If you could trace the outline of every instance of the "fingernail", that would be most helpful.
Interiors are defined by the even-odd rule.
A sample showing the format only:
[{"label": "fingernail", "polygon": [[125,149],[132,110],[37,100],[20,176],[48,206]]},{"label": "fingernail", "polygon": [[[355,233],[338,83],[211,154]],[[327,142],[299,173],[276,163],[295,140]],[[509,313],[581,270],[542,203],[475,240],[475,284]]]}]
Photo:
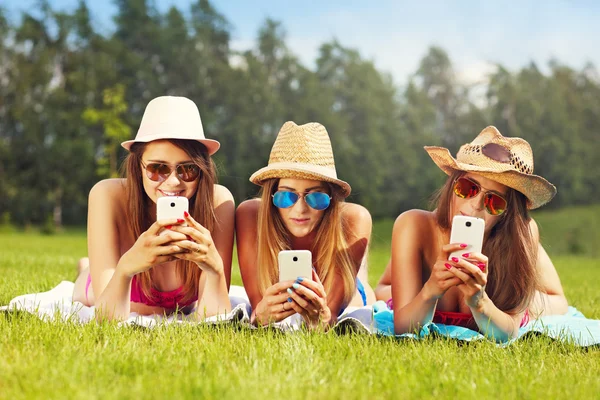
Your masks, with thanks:
[{"label": "fingernail", "polygon": [[291,288],[287,288],[287,292],[290,294],[293,294],[293,292]]},{"label": "fingernail", "polygon": [[168,229],[172,229],[172,225],[169,225],[164,228]]},{"label": "fingernail", "polygon": [[295,280],[298,282],[301,282],[305,279],[303,277],[299,277]]},{"label": "fingernail", "polygon": [[485,271],[485,265],[486,267],[485,263],[479,263],[478,266],[482,272]]},{"label": "fingernail", "polygon": [[186,234],[186,238],[191,241],[192,240],[191,236],[187,235]]},{"label": "fingernail", "polygon": [[467,246],[467,244],[460,244],[461,249],[462,248],[466,248]]},{"label": "fingernail", "polygon": [[185,217],[189,217],[189,213],[186,211],[184,211],[184,215]]},{"label": "fingernail", "polygon": [[293,289],[297,289],[301,286],[297,283],[295,283],[292,285]]},{"label": "fingernail", "polygon": [[459,262],[459,259],[455,257],[452,257],[451,260],[456,263],[457,262]]},{"label": "fingernail", "polygon": [[288,302],[292,302],[292,298],[290,297],[288,297],[287,300]]},{"label": "fingernail", "polygon": [[453,266],[447,263],[444,264],[447,269],[451,269],[452,267]]},{"label": "fingernail", "polygon": [[468,258],[469,257],[469,253],[466,253],[462,254],[462,257]]},{"label": "fingernail", "polygon": [[186,221],[183,219],[177,219],[178,224],[179,223],[182,223]]}]

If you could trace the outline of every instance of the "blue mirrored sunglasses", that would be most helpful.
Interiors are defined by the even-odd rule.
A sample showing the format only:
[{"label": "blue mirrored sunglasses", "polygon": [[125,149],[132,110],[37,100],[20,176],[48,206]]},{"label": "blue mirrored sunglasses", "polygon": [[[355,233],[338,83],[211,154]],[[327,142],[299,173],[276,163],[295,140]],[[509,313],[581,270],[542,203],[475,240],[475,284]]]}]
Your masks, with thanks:
[{"label": "blue mirrored sunglasses", "polygon": [[294,205],[298,201],[300,197],[304,197],[306,204],[310,207],[316,210],[324,210],[329,207],[331,198],[328,194],[321,192],[315,192],[298,194],[298,193],[290,191],[278,191],[272,195],[274,205],[279,208],[288,208]]}]

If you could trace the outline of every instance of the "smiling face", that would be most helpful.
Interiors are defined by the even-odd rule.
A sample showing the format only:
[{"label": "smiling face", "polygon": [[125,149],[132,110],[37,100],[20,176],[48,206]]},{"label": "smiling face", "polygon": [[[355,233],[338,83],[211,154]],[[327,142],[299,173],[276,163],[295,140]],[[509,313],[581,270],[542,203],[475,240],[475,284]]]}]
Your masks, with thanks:
[{"label": "smiling face", "polygon": [[[316,228],[319,224],[324,215],[325,210],[316,210],[308,206],[303,196],[301,196],[296,203],[290,207],[277,209],[284,224],[290,234],[297,238],[301,238],[306,237],[313,232],[316,232]],[[328,189],[327,185],[320,181],[296,179],[280,179],[277,191],[290,191],[301,195],[313,192],[321,192],[328,193]]]},{"label": "smiling face", "polygon": [[484,202],[484,198],[486,193],[490,192],[498,194],[506,199],[507,197],[508,187],[504,185],[474,173],[467,173],[463,176],[480,185],[481,191],[474,197],[464,199],[452,194],[451,207],[451,216],[462,215],[477,217],[485,220],[485,232],[487,233],[497,224],[501,217],[492,215],[485,209]]},{"label": "smiling face", "polygon": [[[142,156],[142,166],[141,164],[143,184],[146,193],[155,204],[159,197],[168,196],[183,196],[189,199],[196,193],[199,179],[190,182],[186,182],[178,177],[175,169],[178,164],[193,163],[191,157],[182,149],[167,141],[161,140],[149,142]],[[171,172],[167,179],[161,182],[151,180],[148,176],[145,167],[143,167],[151,163],[160,163],[169,165]]]}]

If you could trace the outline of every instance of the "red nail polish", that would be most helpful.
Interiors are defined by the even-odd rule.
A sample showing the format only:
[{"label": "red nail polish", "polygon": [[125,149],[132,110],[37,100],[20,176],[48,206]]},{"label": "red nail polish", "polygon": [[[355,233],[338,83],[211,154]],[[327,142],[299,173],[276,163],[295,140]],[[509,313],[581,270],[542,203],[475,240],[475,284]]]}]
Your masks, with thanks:
[{"label": "red nail polish", "polygon": [[455,257],[452,257],[451,260],[456,263],[459,262],[459,259]]},{"label": "red nail polish", "polygon": [[451,269],[452,267],[453,266],[447,263],[444,264],[447,269]]},{"label": "red nail polish", "polygon": [[184,211],[184,215],[185,217],[189,217],[189,213],[186,211]]},{"label": "red nail polish", "polygon": [[466,253],[462,254],[462,257],[468,258],[469,257],[469,253]]},{"label": "red nail polish", "polygon": [[485,271],[485,265],[486,267],[485,263],[479,263],[478,265],[479,269],[483,272]]},{"label": "red nail polish", "polygon": [[167,225],[169,226],[165,226],[165,229],[170,229],[168,230],[172,229],[172,225]]},{"label": "red nail polish", "polygon": [[186,221],[183,219],[177,219],[178,224],[179,223],[182,223]]},{"label": "red nail polish", "polygon": [[462,248],[466,248],[467,246],[467,244],[460,244],[461,249]]}]

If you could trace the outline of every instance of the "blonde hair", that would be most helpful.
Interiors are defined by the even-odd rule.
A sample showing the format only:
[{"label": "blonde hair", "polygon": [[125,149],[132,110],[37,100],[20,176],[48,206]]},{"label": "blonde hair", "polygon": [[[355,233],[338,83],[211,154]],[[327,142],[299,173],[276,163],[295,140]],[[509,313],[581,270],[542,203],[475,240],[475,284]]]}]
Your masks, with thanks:
[{"label": "blonde hair", "polygon": [[[196,192],[190,199],[190,215],[203,226],[212,232],[216,225],[213,196],[214,186],[217,180],[215,166],[204,145],[197,141],[176,139],[166,140],[186,152],[201,171]],[[150,227],[156,217],[148,213],[152,201],[147,195],[143,186],[142,175],[143,171],[141,166],[142,156],[148,144],[137,142],[132,145],[129,153],[123,165],[126,181],[127,202],[129,209],[129,224],[135,240]],[[190,302],[198,294],[201,271],[199,267],[192,262],[184,260],[176,260],[176,274],[183,282],[183,295],[182,303]],[[150,269],[137,275],[139,285],[145,296],[149,299],[153,299],[151,288],[153,287],[152,270]]]},{"label": "blonde hair", "polygon": [[[329,183],[324,182],[332,198],[330,205],[324,212],[323,216],[316,228],[316,235],[310,250],[313,256],[314,266],[326,292],[329,293],[337,275],[342,279],[344,291],[344,304],[348,304],[351,300],[356,289],[356,271],[349,253],[349,247],[347,243],[348,229],[347,223],[342,219],[341,208],[344,198],[337,186]],[[273,205],[271,196],[276,192],[279,180],[275,178],[264,181],[260,195],[261,201],[258,217],[258,246],[257,257],[259,288],[262,295],[271,286],[278,282],[278,252],[291,249],[291,237],[282,220],[277,208]]]},{"label": "blonde hair", "polygon": [[[506,312],[517,313],[524,311],[530,304],[536,292],[540,287],[539,277],[536,269],[537,249],[529,225],[531,219],[527,207],[527,198],[521,193],[513,189],[509,188],[506,195],[507,203],[507,210],[499,217],[500,219],[485,238],[482,252],[489,258],[486,292],[490,298],[499,309]],[[437,223],[444,230],[448,231],[451,227],[451,202],[454,195],[453,189],[455,180],[463,176],[465,172],[455,171],[447,180],[434,199],[437,204]]]}]

